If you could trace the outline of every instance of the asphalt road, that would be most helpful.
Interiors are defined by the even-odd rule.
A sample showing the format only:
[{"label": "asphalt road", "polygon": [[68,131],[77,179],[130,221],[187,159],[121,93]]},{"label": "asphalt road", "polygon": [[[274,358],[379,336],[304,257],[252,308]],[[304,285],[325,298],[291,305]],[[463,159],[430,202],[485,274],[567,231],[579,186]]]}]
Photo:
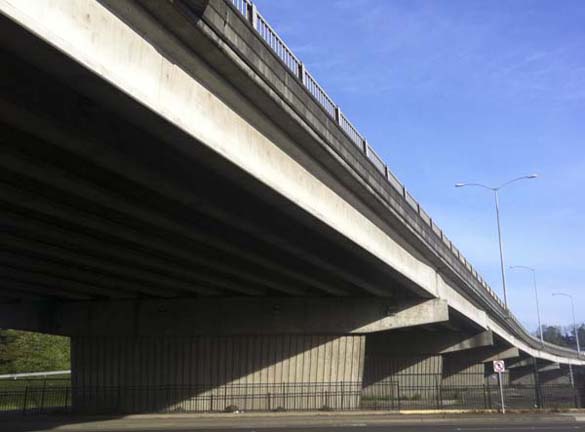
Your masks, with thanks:
[{"label": "asphalt road", "polygon": [[187,431],[198,432],[202,431],[219,432],[395,432],[512,432],[538,431],[563,432],[585,431],[585,416],[537,416],[523,415],[506,417],[486,416],[477,416],[469,418],[421,417],[413,418],[395,417],[366,417],[293,418],[289,417],[247,418],[226,418],[220,419],[175,417],[169,418],[133,418],[91,419],[87,418],[69,419],[44,418],[34,417],[0,418],[0,431],[13,432],[42,432],[46,431],[81,432],[170,432]]},{"label": "asphalt road", "polygon": [[315,431],[324,432],[356,432],[360,431],[369,432],[417,432],[421,431],[428,432],[455,432],[459,431],[480,432],[505,432],[528,431],[550,431],[552,432],[585,431],[585,426],[574,425],[544,424],[528,424],[520,425],[516,424],[502,425],[413,425],[406,426],[398,425],[369,426],[366,424],[352,424],[330,427],[315,426],[296,428],[281,428],[259,429],[224,429],[214,430],[214,432],[296,432],[311,432]]}]

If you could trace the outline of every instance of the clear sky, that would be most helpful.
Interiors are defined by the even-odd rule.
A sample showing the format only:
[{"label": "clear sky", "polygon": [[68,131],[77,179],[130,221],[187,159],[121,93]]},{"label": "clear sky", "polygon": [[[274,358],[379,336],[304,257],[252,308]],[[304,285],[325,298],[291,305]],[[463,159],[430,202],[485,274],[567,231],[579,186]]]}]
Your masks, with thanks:
[{"label": "clear sky", "polygon": [[[520,182],[503,191],[501,201],[506,264],[537,267],[543,322],[566,325],[571,322],[568,299],[550,296],[556,289],[575,295],[577,320],[585,320],[585,0],[432,0],[256,0],[258,8],[417,199],[491,285],[501,294],[501,287],[493,197],[486,191],[474,188],[454,189],[455,182],[479,182],[496,185],[513,177],[538,172],[539,179]],[[511,309],[525,325],[536,329],[534,298],[530,273],[508,271],[508,287]]]}]

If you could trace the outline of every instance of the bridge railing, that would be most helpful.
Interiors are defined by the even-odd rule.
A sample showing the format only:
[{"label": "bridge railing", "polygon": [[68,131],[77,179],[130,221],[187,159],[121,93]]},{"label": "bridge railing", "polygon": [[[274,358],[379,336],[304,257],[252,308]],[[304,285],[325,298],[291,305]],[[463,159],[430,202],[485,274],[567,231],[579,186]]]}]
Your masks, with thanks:
[{"label": "bridge railing", "polygon": [[[527,335],[531,334],[505,309],[505,304],[447,237],[442,230],[426,212],[392,172],[388,166],[369,144],[365,138],[346,116],[339,107],[310,73],[302,62],[293,52],[259,12],[251,0],[228,0],[234,7],[250,24],[276,55],[299,80],[311,96],[338,125],[345,134],[358,148],[381,174],[392,187],[416,213],[427,227],[429,234],[435,238],[434,243],[445,249],[450,256],[447,260],[470,281],[473,289],[482,293],[499,309],[500,316],[512,321],[518,329],[522,330]],[[445,259],[447,254],[439,252]],[[530,335],[533,343],[537,340]]]}]

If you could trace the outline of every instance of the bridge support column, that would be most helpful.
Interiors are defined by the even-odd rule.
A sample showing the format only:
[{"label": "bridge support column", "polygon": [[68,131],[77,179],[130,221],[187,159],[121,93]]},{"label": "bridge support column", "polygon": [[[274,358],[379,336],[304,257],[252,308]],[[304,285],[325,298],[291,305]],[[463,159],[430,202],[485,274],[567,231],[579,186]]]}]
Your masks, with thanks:
[{"label": "bridge support column", "polygon": [[271,335],[239,335],[235,336],[153,336],[125,337],[93,336],[72,338],[73,401],[75,410],[83,412],[150,412],[221,411],[228,409],[251,410],[300,409],[319,409],[326,407],[337,409],[355,409],[359,405],[365,343],[365,336]]},{"label": "bridge support column", "polygon": [[[421,328],[408,329],[367,335],[366,354],[364,370],[364,395],[379,393],[380,387],[394,386],[402,399],[422,399],[438,401],[437,394],[442,385],[446,358],[450,353],[477,349],[478,347],[489,346],[493,343],[493,335],[489,332],[468,333],[441,328],[431,331]],[[483,368],[480,375],[483,379]]]},{"label": "bridge support column", "polygon": [[366,333],[448,320],[447,304],[439,300],[428,300],[410,303],[398,302],[392,299],[356,298],[207,298],[196,299],[106,301],[100,302],[10,305],[0,317],[0,324],[12,327],[67,335],[72,337],[73,402],[76,409],[83,411],[121,412],[201,410],[223,410],[232,405],[244,410],[358,408],[361,395]]},{"label": "bridge support column", "polygon": [[510,384],[533,385],[538,384],[547,385],[567,385],[571,384],[569,365],[560,365],[560,364],[533,358],[522,358],[508,365],[510,373]]},{"label": "bridge support column", "polygon": [[[491,346],[478,347],[464,352],[455,352],[447,353],[444,357],[443,380],[443,385],[459,386],[482,385],[490,382],[485,380],[491,375],[491,363],[495,360],[504,360],[517,358],[520,354],[517,348],[508,348],[495,345]],[[504,375],[504,384],[507,384],[507,375]]]}]

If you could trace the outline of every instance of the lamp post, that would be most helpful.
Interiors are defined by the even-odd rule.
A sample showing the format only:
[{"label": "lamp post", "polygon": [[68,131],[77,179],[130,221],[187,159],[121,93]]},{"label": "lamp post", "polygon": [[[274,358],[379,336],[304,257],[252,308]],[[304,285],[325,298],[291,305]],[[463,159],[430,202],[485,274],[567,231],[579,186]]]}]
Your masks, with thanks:
[{"label": "lamp post", "polygon": [[[562,296],[570,298],[572,314],[574,331],[576,339],[576,341],[578,356],[580,356],[580,345],[578,331],[575,318],[573,297],[571,295],[564,293],[553,293],[552,296]],[[574,376],[573,371],[572,364],[569,364],[570,381],[572,386],[574,387]]]},{"label": "lamp post", "polygon": [[492,191],[494,194],[497,223],[500,258],[501,274],[505,308],[509,310],[507,298],[507,294],[505,274],[505,269],[503,249],[499,205],[499,191],[506,186],[518,181],[528,179],[533,179],[537,177],[537,174],[518,177],[504,183],[496,187],[492,187],[477,183],[458,183],[454,186],[458,188],[462,187],[471,186],[480,187]]},{"label": "lamp post", "polygon": [[518,265],[516,266],[511,266],[510,269],[518,269],[527,270],[532,272],[535,297],[537,314],[538,323],[540,339],[542,344],[544,344],[542,324],[541,325],[541,320],[539,300],[537,285],[536,280],[536,269],[526,266]]},{"label": "lamp post", "polygon": [[576,323],[574,308],[574,301],[572,296],[568,294],[558,292],[560,293],[554,293],[551,295],[556,296],[562,296],[566,297],[570,299],[571,305],[572,314],[574,331],[576,339],[577,351],[579,355],[581,354],[578,330]]}]

